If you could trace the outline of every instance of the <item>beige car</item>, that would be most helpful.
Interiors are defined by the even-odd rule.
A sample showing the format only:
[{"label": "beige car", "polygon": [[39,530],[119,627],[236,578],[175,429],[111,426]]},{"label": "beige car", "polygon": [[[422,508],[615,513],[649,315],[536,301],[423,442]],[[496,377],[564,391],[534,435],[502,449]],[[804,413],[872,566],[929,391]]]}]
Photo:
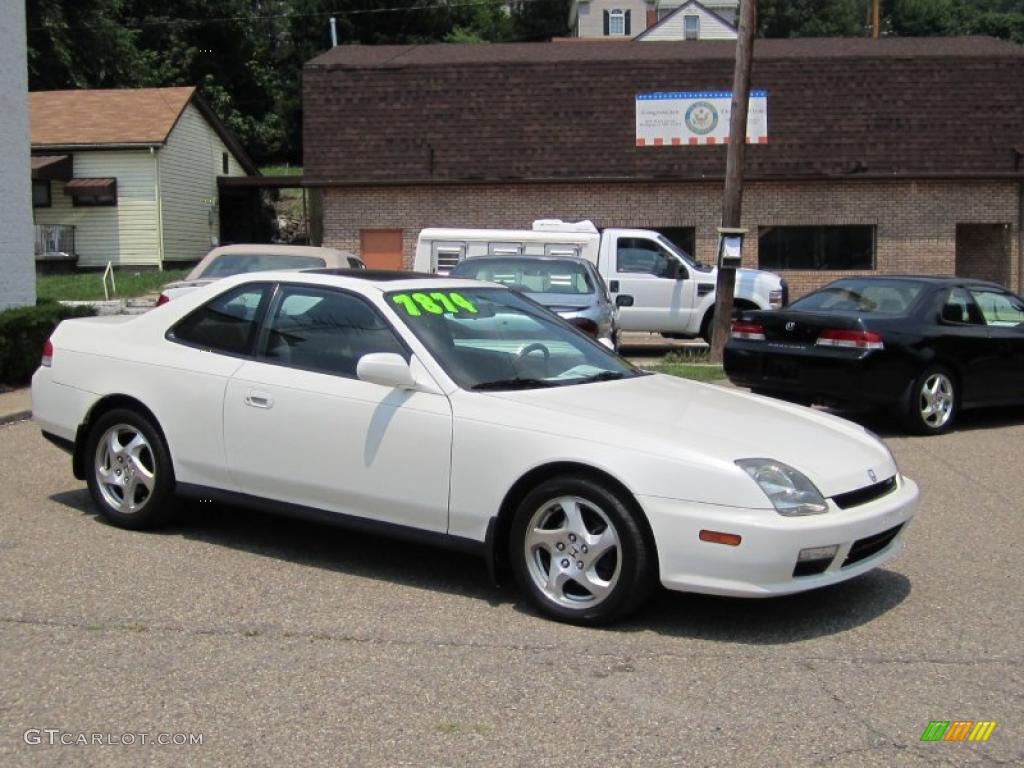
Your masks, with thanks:
[{"label": "beige car", "polygon": [[349,252],[327,247],[323,247],[259,244],[238,244],[213,248],[183,280],[173,282],[164,286],[157,303],[159,305],[222,278],[239,274],[271,270],[309,269],[324,268],[365,269],[365,265],[360,258]]}]

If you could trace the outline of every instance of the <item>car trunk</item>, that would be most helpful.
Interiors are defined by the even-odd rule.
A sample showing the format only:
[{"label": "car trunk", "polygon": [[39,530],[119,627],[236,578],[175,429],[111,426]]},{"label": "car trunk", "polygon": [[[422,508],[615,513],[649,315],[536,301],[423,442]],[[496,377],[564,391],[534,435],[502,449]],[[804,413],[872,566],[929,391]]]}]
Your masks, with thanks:
[{"label": "car trunk", "polygon": [[855,314],[837,313],[816,313],[781,309],[779,310],[750,313],[749,317],[763,326],[766,341],[786,344],[813,346],[821,332],[828,329],[843,330],[866,330],[866,325],[861,317]]}]

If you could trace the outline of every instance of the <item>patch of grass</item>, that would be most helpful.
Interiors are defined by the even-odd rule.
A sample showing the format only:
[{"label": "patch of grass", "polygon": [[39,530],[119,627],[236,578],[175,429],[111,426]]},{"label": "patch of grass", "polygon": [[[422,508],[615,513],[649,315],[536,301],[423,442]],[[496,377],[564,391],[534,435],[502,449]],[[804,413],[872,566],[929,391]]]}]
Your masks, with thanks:
[{"label": "patch of grass", "polygon": [[[40,300],[104,300],[102,271],[84,271],[70,274],[38,275],[36,285],[37,295]],[[114,279],[117,291],[111,294],[111,298],[132,298],[156,292],[166,283],[183,278],[191,269],[153,270],[134,270],[130,268],[115,270]]]},{"label": "patch of grass", "polygon": [[303,175],[303,166],[283,164],[285,165],[272,165],[259,168],[260,173],[265,176],[280,176]]},{"label": "patch of grass", "polygon": [[727,378],[721,365],[705,363],[693,363],[665,362],[650,369],[657,372],[693,380],[704,382],[718,381]]},{"label": "patch of grass", "polygon": [[701,348],[688,348],[680,350],[675,350],[666,354],[663,359],[663,363],[672,364],[706,364],[710,362],[710,351],[705,347]]}]

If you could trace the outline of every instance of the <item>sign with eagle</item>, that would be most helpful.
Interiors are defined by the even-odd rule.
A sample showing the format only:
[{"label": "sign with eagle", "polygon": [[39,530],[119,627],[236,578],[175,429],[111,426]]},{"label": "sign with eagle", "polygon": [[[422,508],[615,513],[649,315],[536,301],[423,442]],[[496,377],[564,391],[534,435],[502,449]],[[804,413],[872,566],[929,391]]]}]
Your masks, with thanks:
[{"label": "sign with eagle", "polygon": [[[729,129],[732,98],[731,92],[714,91],[710,92],[657,92],[636,94],[636,147],[706,145],[727,144],[729,140]],[[768,142],[767,116],[767,91],[757,90],[750,93],[747,127],[747,143],[763,144]]]}]

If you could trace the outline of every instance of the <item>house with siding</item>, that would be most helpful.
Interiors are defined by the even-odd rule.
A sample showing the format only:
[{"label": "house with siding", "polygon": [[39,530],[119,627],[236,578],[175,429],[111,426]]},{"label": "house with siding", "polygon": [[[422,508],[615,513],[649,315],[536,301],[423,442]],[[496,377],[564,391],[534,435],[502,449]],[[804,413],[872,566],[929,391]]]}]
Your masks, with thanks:
[{"label": "house with siding", "polygon": [[693,40],[735,40],[738,35],[735,13],[736,7],[726,4],[720,4],[714,9],[708,3],[691,0],[680,3],[674,0],[675,7],[659,7],[657,11],[657,21],[635,37],[636,41]]},{"label": "house with siding", "polygon": [[[583,43],[393,46],[338,46],[308,63],[303,74],[304,185],[322,191],[323,244],[362,253],[367,263],[411,265],[419,230],[436,226],[526,229],[537,218],[591,219],[600,227],[640,227],[687,240],[697,258],[711,264],[716,258],[726,160],[726,145],[649,145],[636,141],[637,93],[728,91],[734,72],[735,41],[676,41],[642,46],[596,40]],[[752,87],[767,92],[767,139],[747,147],[743,224],[748,230],[743,265],[783,272],[795,296],[850,274],[928,273],[986,278],[1020,290],[1024,239],[1024,47],[987,37],[937,38],[760,39],[755,42]]]},{"label": "house with siding", "polygon": [[37,260],[68,259],[83,267],[116,266],[160,266],[169,262],[189,262],[199,260],[220,238],[218,178],[257,174],[256,168],[232,133],[224,126],[192,86],[142,89],[47,91],[29,93],[33,209]]},{"label": "house with siding", "polygon": [[627,40],[736,39],[738,0],[639,0],[571,0],[568,23],[572,38],[588,39]]},{"label": "house with siding", "polygon": [[28,121],[26,104],[27,80],[25,6],[18,2],[0,5],[0,92],[0,187],[7,196],[4,206],[0,206],[0,311],[9,307],[35,303],[34,265],[32,258],[32,231],[29,195]]}]

